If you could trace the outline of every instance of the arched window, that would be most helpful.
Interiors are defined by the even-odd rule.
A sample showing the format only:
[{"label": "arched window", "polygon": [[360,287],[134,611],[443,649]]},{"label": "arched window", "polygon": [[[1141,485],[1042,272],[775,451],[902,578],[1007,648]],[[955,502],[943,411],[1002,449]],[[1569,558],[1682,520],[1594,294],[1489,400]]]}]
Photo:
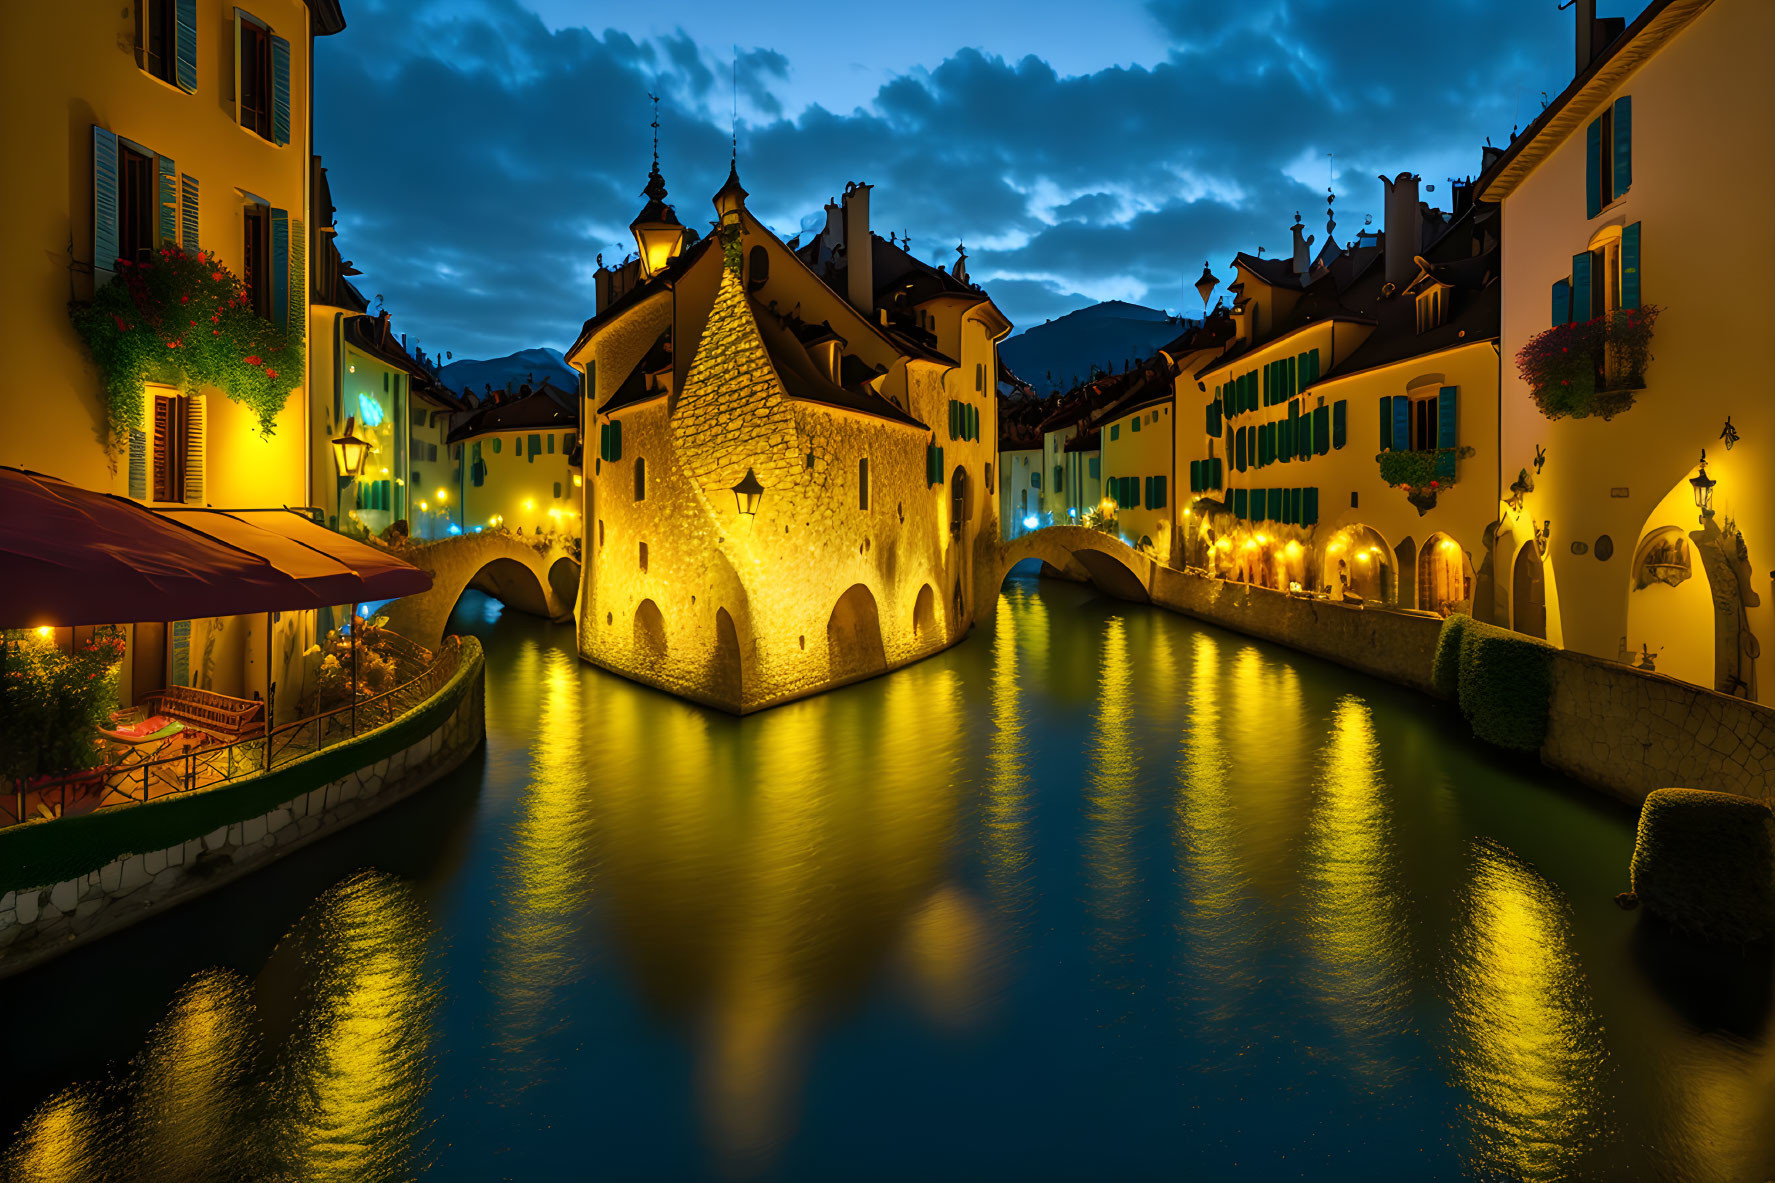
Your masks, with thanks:
[{"label": "arched window", "polygon": [[769,256],[765,246],[759,245],[753,247],[749,253],[747,265],[747,285],[749,290],[757,290],[767,282],[769,277]]},{"label": "arched window", "polygon": [[870,482],[869,461],[867,457],[862,457],[859,461],[858,483],[859,497],[859,509],[866,512],[870,507]]},{"label": "arched window", "polygon": [[638,457],[635,462],[634,469],[634,500],[639,501],[645,500],[646,490],[645,459]]}]

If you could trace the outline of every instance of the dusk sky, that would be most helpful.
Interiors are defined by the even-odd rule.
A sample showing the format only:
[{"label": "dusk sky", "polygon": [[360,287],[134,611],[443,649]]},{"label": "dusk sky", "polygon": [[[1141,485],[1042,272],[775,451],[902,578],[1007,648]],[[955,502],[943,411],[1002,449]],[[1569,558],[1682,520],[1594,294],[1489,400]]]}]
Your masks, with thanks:
[{"label": "dusk sky", "polygon": [[822,207],[852,179],[872,182],[874,228],[910,233],[915,254],[947,266],[965,240],[972,273],[1021,329],[1100,299],[1124,299],[1185,313],[1201,311],[1191,287],[1205,258],[1224,279],[1234,250],[1286,252],[1296,209],[1322,245],[1326,184],[1336,187],[1340,242],[1380,215],[1379,173],[1415,170],[1446,209],[1449,177],[1477,172],[1484,137],[1503,145],[1572,75],[1571,16],[1553,0],[1239,0],[1134,0],[910,3],[872,8],[797,0],[761,6],[693,0],[662,6],[535,0],[351,0],[345,33],[317,41],[316,136],[339,208],[340,250],[365,273],[359,281],[428,352],[483,358],[538,344],[565,349],[594,308],[591,279],[600,251],[611,264],[625,256],[649,161],[648,91],[662,95],[661,166],[681,220],[705,233],[728,161],[734,52],[739,53],[739,166],[754,212],[785,237],[823,220]]}]

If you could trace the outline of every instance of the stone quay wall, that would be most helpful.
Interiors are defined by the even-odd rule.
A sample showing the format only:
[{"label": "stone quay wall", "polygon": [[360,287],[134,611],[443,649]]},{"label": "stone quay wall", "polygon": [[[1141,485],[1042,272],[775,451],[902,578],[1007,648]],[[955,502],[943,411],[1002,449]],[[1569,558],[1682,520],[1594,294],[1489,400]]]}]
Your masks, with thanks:
[{"label": "stone quay wall", "polygon": [[[1635,806],[1656,788],[1685,787],[1732,793],[1775,805],[1775,709],[1656,673],[1564,649],[1555,651],[1548,733],[1539,755],[1544,765]],[[1442,621],[1433,615],[1299,598],[1264,588],[1214,579],[1192,572],[1157,566],[1151,586],[1153,603],[1228,629],[1294,648],[1431,695],[1430,669]]]},{"label": "stone quay wall", "polygon": [[[0,977],[20,972],[116,930],[218,888],[391,805],[454,770],[483,741],[484,661],[477,643],[465,639],[461,668],[437,696],[381,729],[277,769],[271,776],[78,818],[31,824],[40,847],[62,838],[53,827],[160,808],[179,799],[235,793],[253,811],[263,799],[266,782],[273,782],[274,806],[165,846],[119,854],[103,864],[44,885],[14,886],[19,877],[34,877],[18,863],[0,869],[11,878],[0,895]],[[353,754],[365,762],[341,773],[341,759],[349,766]],[[227,801],[211,800],[204,805],[226,809]]]}]

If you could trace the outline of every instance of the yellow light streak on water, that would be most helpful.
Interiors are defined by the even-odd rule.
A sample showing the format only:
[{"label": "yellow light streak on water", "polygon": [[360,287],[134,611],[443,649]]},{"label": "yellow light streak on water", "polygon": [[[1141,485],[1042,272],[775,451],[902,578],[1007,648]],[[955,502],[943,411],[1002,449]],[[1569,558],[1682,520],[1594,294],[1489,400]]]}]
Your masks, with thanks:
[{"label": "yellow light streak on water", "polygon": [[1139,765],[1133,730],[1132,662],[1124,619],[1112,615],[1104,626],[1101,665],[1091,741],[1089,781],[1085,794],[1085,832],[1084,845],[1088,902],[1095,924],[1093,949],[1100,958],[1112,959],[1131,936],[1137,874],[1133,861],[1137,808],[1136,794]]}]

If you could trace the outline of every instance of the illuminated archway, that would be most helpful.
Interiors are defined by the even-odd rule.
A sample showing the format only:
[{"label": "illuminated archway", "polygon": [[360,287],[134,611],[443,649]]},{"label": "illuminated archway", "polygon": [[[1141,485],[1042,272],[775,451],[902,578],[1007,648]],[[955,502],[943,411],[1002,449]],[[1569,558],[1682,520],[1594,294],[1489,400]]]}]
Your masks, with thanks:
[{"label": "illuminated archway", "polygon": [[1418,548],[1414,538],[1408,536],[1393,548],[1395,560],[1394,570],[1413,576],[1397,581],[1397,607],[1414,609],[1423,606],[1419,596],[1419,580],[1414,576],[1418,569]]},{"label": "illuminated archway", "polygon": [[666,630],[662,612],[653,600],[645,599],[638,606],[634,617],[633,640],[637,653],[652,659],[663,658],[667,652]]},{"label": "illuminated archway", "polygon": [[1379,532],[1364,524],[1351,524],[1334,534],[1324,551],[1324,582],[1331,590],[1333,597],[1352,596],[1379,603],[1389,602],[1393,588],[1393,551]]},{"label": "illuminated archway", "polygon": [[1465,552],[1451,536],[1439,531],[1427,539],[1417,559],[1415,607],[1446,616],[1458,611],[1471,614],[1474,578],[1470,562]]},{"label": "illuminated archway", "polygon": [[930,634],[935,627],[934,610],[934,591],[928,583],[922,586],[916,598],[913,613],[913,626],[915,634],[919,640],[928,640]]},{"label": "illuminated archway", "polygon": [[828,659],[832,678],[850,678],[880,671],[887,665],[875,598],[865,585],[856,584],[847,589],[835,604],[827,625]]},{"label": "illuminated archway", "polygon": [[1522,634],[1545,639],[1547,634],[1547,611],[1544,566],[1536,543],[1530,542],[1519,549],[1513,565],[1512,584],[1512,628]]}]

